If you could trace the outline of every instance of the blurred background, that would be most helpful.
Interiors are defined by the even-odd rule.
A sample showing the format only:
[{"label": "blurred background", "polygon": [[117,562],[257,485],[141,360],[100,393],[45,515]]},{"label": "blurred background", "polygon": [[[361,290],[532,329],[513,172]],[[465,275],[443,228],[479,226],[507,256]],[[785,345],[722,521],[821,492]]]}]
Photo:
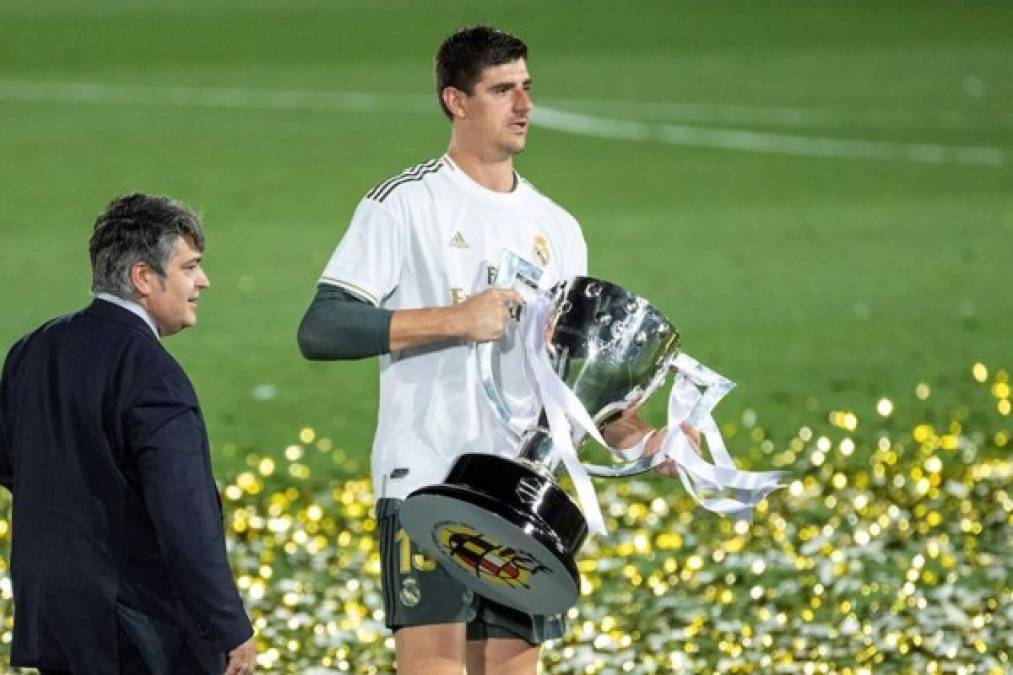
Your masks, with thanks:
[{"label": "blurred background", "polygon": [[[1013,252],[1013,101],[1008,2],[425,2],[102,0],[28,3],[0,0],[0,345],[89,302],[87,243],[93,219],[113,196],[134,191],[168,194],[200,209],[205,223],[210,290],[202,296],[200,326],[165,342],[194,380],[208,424],[241,586],[258,623],[265,672],[384,672],[392,667],[389,638],[381,627],[367,475],[377,391],[377,362],[310,364],[299,357],[294,333],[320,273],[359,199],[379,180],[446,150],[449,130],[432,90],[432,56],[441,39],[460,26],[482,22],[515,32],[528,43],[537,116],[518,170],[581,221],[590,249],[590,271],[645,295],[680,327],[685,351],[739,383],[715,412],[734,454],[744,466],[790,470],[789,487],[764,502],[753,527],[739,530],[692,505],[677,482],[601,483],[615,534],[590,544],[582,564],[586,593],[567,638],[545,650],[545,672],[1007,672],[1011,641],[1009,447],[1013,317],[1009,273]],[[10,580],[0,559],[0,648],[11,640]],[[665,403],[659,395],[646,415],[661,424]],[[4,552],[10,527],[0,522]]]}]

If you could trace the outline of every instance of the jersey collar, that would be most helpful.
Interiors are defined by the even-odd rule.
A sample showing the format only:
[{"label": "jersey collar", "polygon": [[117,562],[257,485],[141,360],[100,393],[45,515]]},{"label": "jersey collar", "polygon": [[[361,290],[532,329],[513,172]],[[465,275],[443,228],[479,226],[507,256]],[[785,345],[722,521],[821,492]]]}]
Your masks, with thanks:
[{"label": "jersey collar", "polygon": [[453,180],[473,192],[489,199],[504,202],[510,202],[518,199],[524,188],[525,183],[522,178],[515,170],[513,171],[514,187],[510,192],[498,192],[485,187],[475,181],[462,170],[452,159],[448,154],[444,154],[441,159],[451,170],[449,174]]}]

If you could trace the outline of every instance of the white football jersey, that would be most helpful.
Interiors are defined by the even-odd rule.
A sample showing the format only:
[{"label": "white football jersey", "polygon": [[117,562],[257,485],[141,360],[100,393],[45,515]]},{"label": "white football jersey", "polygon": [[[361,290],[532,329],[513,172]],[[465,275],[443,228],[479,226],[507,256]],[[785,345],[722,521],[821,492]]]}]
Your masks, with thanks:
[{"label": "white football jersey", "polygon": [[[518,176],[516,188],[508,193],[495,192],[477,184],[446,155],[415,166],[375,186],[358,205],[349,227],[326,266],[319,283],[335,284],[378,306],[393,310],[449,306],[489,287],[502,251],[506,249],[540,266],[550,282],[586,274],[587,261],[586,246],[578,224],[573,217]],[[373,484],[377,497],[403,498],[414,489],[442,481],[455,459],[465,452],[484,452],[515,456],[516,447],[483,398],[472,344],[453,341],[385,355],[380,359],[380,402],[372,455]],[[518,401],[530,395],[515,321],[501,344],[503,382],[507,398]]]}]

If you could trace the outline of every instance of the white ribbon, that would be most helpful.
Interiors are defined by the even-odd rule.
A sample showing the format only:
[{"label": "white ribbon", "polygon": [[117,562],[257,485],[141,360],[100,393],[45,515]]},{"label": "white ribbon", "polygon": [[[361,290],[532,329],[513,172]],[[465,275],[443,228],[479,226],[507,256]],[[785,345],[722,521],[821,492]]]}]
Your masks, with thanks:
[{"label": "white ribbon", "polygon": [[[734,383],[698,362],[687,354],[681,353],[672,361],[677,373],[669,398],[667,435],[658,453],[670,459],[677,465],[679,478],[690,495],[704,508],[737,520],[751,520],[754,506],[769,493],[781,486],[779,482],[785,471],[754,472],[737,469],[727,450],[711,412],[720,400],[734,387]],[[683,421],[700,431],[714,460],[714,465],[708,462],[696,452],[682,427]],[[719,493],[730,489],[734,496],[701,496],[701,492]],[[703,393],[698,387],[704,387]]]},{"label": "white ribbon", "polygon": [[594,488],[586,470],[579,459],[573,441],[570,419],[574,420],[598,442],[607,446],[581,402],[552,368],[545,342],[545,324],[551,305],[551,299],[542,293],[535,301],[528,303],[526,311],[530,313],[525,336],[525,345],[534,376],[538,395],[545,412],[554,448],[558,453],[572,480],[590,532],[594,534],[606,534],[604,521]]},{"label": "white ribbon", "polygon": [[[625,462],[634,462],[642,457],[651,438],[657,433],[658,429],[653,429],[648,432],[634,445],[627,448],[614,448],[606,446],[618,460]],[[651,463],[651,467],[655,467],[665,459],[664,455],[657,452]]]}]

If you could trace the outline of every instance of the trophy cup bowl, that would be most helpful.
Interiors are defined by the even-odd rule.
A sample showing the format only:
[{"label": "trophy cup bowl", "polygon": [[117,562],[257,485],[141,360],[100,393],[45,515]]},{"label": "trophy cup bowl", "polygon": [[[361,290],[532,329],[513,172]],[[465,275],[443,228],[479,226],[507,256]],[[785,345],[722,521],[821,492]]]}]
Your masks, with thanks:
[{"label": "trophy cup bowl", "polygon": [[[490,376],[490,349],[480,352],[483,386],[497,414],[518,436],[517,459],[474,452],[458,457],[444,482],[411,492],[399,514],[411,540],[472,591],[500,603],[533,614],[557,614],[575,605],[581,586],[575,558],[587,535],[587,522],[578,507],[553,479],[561,460],[553,448],[544,412],[525,428],[519,430]],[[577,277],[554,286],[543,330],[545,349],[553,370],[582,403],[599,430],[654,392],[662,383],[679,346],[679,335],[670,322],[644,299],[606,281],[588,277]],[[643,472],[649,464],[638,462],[623,470],[586,466],[594,476],[617,476]],[[573,433],[576,447],[585,434]]]}]

